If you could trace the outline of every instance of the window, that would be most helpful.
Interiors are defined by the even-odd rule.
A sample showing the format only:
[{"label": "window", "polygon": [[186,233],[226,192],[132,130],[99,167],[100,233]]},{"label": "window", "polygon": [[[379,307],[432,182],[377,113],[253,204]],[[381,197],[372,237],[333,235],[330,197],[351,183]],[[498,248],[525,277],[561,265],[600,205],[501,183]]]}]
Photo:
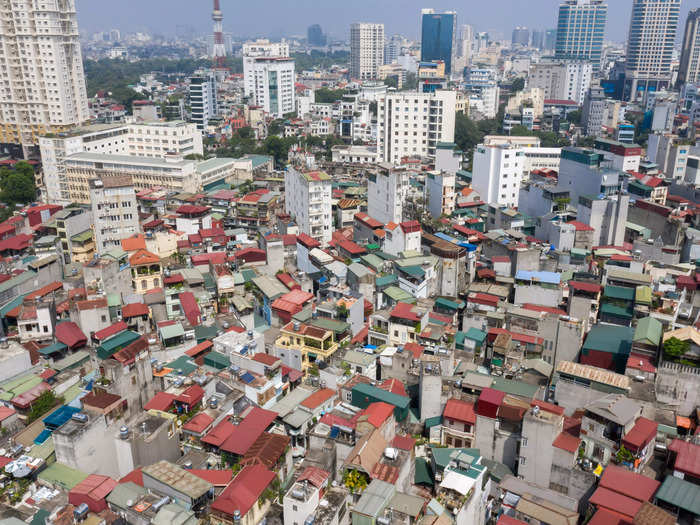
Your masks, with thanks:
[{"label": "window", "polygon": [[522,437],[521,442],[521,447],[527,447],[528,439],[526,437]]},{"label": "window", "polygon": [[101,320],[103,323],[107,321],[107,319],[105,315],[102,315],[101,318]]},{"label": "window", "polygon": [[526,463],[526,458],[522,456],[520,458],[520,465],[523,465],[523,467]]}]

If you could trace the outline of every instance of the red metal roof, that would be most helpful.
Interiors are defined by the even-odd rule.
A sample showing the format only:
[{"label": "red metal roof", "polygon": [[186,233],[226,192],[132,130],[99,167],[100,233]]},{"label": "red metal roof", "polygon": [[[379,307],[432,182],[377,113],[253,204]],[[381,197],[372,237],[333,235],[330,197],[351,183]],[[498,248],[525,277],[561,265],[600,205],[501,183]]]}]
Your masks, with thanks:
[{"label": "red metal roof", "polygon": [[419,322],[421,319],[416,314],[413,310],[415,306],[410,304],[401,302],[397,302],[393,310],[391,311],[390,316],[412,321]]},{"label": "red metal roof", "polygon": [[599,284],[583,282],[579,281],[572,281],[574,280],[568,282],[568,286],[576,290],[579,290],[591,293],[596,293],[601,291],[601,287]]},{"label": "red metal roof", "polygon": [[557,315],[568,315],[565,311],[560,309],[531,303],[525,303],[522,307],[528,310],[544,312]]},{"label": "red metal roof", "polygon": [[359,212],[354,215],[354,218],[358,220],[363,223],[371,229],[376,229],[381,228],[384,226],[382,223],[363,212]]},{"label": "red metal roof", "polygon": [[204,412],[200,412],[193,417],[186,423],[183,425],[182,429],[196,434],[201,434],[213,423],[214,419],[210,416]]},{"label": "red metal roof", "polygon": [[197,215],[205,213],[211,209],[207,206],[193,205],[182,205],[175,211],[177,214],[192,215]]},{"label": "red metal roof", "polygon": [[642,474],[638,474],[624,468],[609,464],[605,469],[599,483],[599,487],[614,491],[626,497],[632,498],[640,502],[645,501],[650,501],[661,483]]},{"label": "red metal roof", "polygon": [[15,251],[19,251],[23,250],[27,248],[31,245],[33,240],[33,236],[29,234],[19,234],[19,235],[9,238],[0,241],[0,252],[2,252],[10,250]]},{"label": "red metal roof", "polygon": [[160,262],[160,258],[156,255],[144,249],[140,249],[130,256],[129,263],[133,266],[143,265],[148,264],[156,264]]},{"label": "red metal roof", "polygon": [[409,397],[405,389],[405,386],[403,382],[395,378],[391,378],[383,381],[378,387],[382,389],[405,397]]},{"label": "red metal roof", "polygon": [[602,508],[618,513],[632,520],[642,505],[641,501],[623,495],[617,492],[599,486],[593,494],[589,501],[590,503]]},{"label": "red metal roof", "polygon": [[93,334],[93,338],[99,341],[104,340],[117,334],[127,329],[127,325],[124,321],[120,321],[110,326],[98,331]]},{"label": "red metal roof", "polygon": [[310,250],[321,246],[321,243],[316,240],[305,233],[302,233],[296,236],[296,242],[301,244],[305,246],[306,248]]},{"label": "red metal roof", "polygon": [[194,266],[206,265],[210,262],[215,265],[220,264],[225,264],[226,262],[227,256],[225,252],[210,252],[210,253],[191,255],[191,261]]},{"label": "red metal roof", "polygon": [[258,407],[253,407],[246,417],[237,425],[235,426],[233,431],[224,442],[221,446],[221,449],[227,452],[243,456],[252,445],[275,419],[279,415],[275,412],[262,409]]},{"label": "red metal roof", "polygon": [[137,317],[147,315],[149,314],[149,309],[147,305],[143,303],[133,303],[122,306],[122,318],[128,318]]},{"label": "red metal roof", "polygon": [[392,447],[402,450],[413,451],[414,445],[415,447],[416,440],[410,436],[406,435],[407,436],[397,434],[392,441]]},{"label": "red metal roof", "polygon": [[63,321],[56,325],[55,332],[56,339],[62,343],[73,349],[78,347],[83,346],[87,343],[87,338],[75,322],[69,321]]},{"label": "red metal roof", "polygon": [[576,231],[594,231],[594,228],[587,224],[583,223],[579,221],[570,221],[566,224],[572,225],[574,226]]},{"label": "red metal roof", "polygon": [[564,415],[564,408],[554,404],[538,400],[533,400],[530,404],[532,407],[537,406],[544,411],[552,413],[558,415]]},{"label": "red metal roof", "polygon": [[236,426],[228,420],[224,419],[211,430],[207,435],[202,438],[202,442],[219,448],[227,438],[233,433],[236,428]]},{"label": "red metal roof", "polygon": [[21,410],[29,408],[34,401],[42,394],[46,391],[50,390],[49,384],[42,382],[31,389],[13,398],[11,402],[15,407]]},{"label": "red metal roof", "polygon": [[465,422],[474,425],[476,422],[476,414],[474,408],[474,404],[464,401],[456,399],[449,399],[446,404],[443,414],[443,418]]},{"label": "red metal roof", "polygon": [[144,406],[144,410],[158,410],[163,412],[167,412],[172,406],[174,402],[176,397],[174,394],[163,392],[157,392],[152,399],[147,402]]},{"label": "red metal roof", "polygon": [[195,357],[207,350],[213,347],[213,343],[210,341],[204,341],[185,351],[185,354],[191,357]]},{"label": "red metal roof", "polygon": [[212,511],[222,513],[232,517],[236,509],[240,512],[242,520],[276,476],[275,473],[260,465],[251,465],[243,468],[235,478],[221,494],[211,505]]},{"label": "red metal roof", "polygon": [[335,391],[329,388],[325,388],[316,391],[304,400],[300,405],[312,410],[316,408],[324,403],[334,396],[336,393]]},{"label": "red metal roof", "polygon": [[669,446],[669,450],[675,453],[676,457],[674,465],[675,470],[685,473],[696,478],[700,478],[700,445],[696,445],[692,443],[684,441],[675,438]]},{"label": "red metal roof", "polygon": [[633,452],[638,452],[648,445],[652,439],[655,439],[657,431],[658,425],[657,423],[641,416],[635,423],[634,427],[623,437],[622,442],[627,449]]},{"label": "red metal roof", "polygon": [[175,401],[180,403],[187,404],[189,407],[191,409],[201,402],[204,397],[205,393],[202,387],[196,384],[189,387],[179,395],[175,399]]},{"label": "red metal roof", "polygon": [[384,402],[373,402],[363,412],[367,417],[368,422],[378,429],[393,413],[394,407]]},{"label": "red metal roof", "polygon": [[363,247],[357,244],[352,241],[346,240],[340,240],[336,242],[336,246],[351,255],[360,255],[366,253],[366,249]]},{"label": "red metal roof", "polygon": [[499,518],[497,524],[498,525],[527,525],[527,523],[516,519],[509,516],[505,514],[502,514]]},{"label": "red metal roof", "polygon": [[62,289],[64,284],[60,281],[56,281],[45,286],[28,294],[24,299],[30,299],[41,298],[51,293]]},{"label": "red metal roof", "polygon": [[617,513],[612,512],[604,508],[599,508],[588,523],[588,525],[631,525],[629,521],[624,517]]},{"label": "red metal roof", "polygon": [[280,362],[280,358],[261,352],[253,355],[252,360],[259,362],[267,366],[272,366],[279,362]]},{"label": "red metal roof", "polygon": [[562,432],[557,436],[551,446],[567,451],[571,453],[575,453],[578,451],[581,441],[581,439],[574,436],[566,432]]},{"label": "red metal roof", "polygon": [[301,473],[297,479],[298,482],[305,481],[309,482],[317,488],[321,488],[329,479],[330,473],[320,468],[313,466],[308,466]]},{"label": "red metal roof", "polygon": [[210,483],[216,487],[225,487],[230,483],[233,477],[233,471],[230,469],[223,470],[215,469],[189,469],[188,472]]},{"label": "red metal roof", "polygon": [[183,309],[186,318],[192,326],[196,326],[200,324],[201,320],[201,312],[192,292],[183,292],[179,294],[179,299]]}]

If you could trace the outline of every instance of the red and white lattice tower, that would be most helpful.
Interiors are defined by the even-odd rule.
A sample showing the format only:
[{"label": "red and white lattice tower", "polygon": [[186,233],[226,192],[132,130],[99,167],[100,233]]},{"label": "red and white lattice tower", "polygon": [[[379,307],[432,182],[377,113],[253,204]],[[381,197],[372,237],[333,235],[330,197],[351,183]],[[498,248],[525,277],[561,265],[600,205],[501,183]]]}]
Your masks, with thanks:
[{"label": "red and white lattice tower", "polygon": [[214,9],[212,17],[214,22],[213,31],[214,42],[213,47],[213,56],[216,68],[224,68],[225,64],[226,50],[223,35],[223,15],[220,6],[220,0],[214,0]]}]

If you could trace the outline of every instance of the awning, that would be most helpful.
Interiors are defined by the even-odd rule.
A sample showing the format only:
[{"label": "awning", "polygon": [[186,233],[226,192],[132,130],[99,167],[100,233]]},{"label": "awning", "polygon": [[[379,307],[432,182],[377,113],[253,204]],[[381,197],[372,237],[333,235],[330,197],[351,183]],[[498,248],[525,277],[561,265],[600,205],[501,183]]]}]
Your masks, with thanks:
[{"label": "awning", "polygon": [[689,429],[687,430],[691,429],[692,425],[690,418],[681,416],[676,416],[676,426],[680,428]]},{"label": "awning", "polygon": [[61,342],[57,342],[49,346],[39,349],[39,352],[41,355],[48,356],[54,353],[66,351],[65,350],[69,347]]}]

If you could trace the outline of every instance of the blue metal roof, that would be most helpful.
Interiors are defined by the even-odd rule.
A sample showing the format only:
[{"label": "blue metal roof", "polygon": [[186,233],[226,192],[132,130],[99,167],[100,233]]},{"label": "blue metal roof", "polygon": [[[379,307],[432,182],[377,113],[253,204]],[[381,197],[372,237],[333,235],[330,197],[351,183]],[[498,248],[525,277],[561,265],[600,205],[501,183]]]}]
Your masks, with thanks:
[{"label": "blue metal roof", "polygon": [[45,418],[43,420],[45,427],[51,430],[57,429],[71,419],[72,415],[80,411],[80,409],[64,405]]},{"label": "blue metal roof", "polygon": [[246,383],[247,384],[249,384],[255,380],[255,377],[251,374],[247,372],[246,373],[242,375],[240,379]]},{"label": "blue metal roof", "polygon": [[542,282],[550,284],[559,284],[561,280],[561,274],[555,272],[537,271],[533,271],[519,270],[516,274],[515,278],[519,280],[529,280]]}]

